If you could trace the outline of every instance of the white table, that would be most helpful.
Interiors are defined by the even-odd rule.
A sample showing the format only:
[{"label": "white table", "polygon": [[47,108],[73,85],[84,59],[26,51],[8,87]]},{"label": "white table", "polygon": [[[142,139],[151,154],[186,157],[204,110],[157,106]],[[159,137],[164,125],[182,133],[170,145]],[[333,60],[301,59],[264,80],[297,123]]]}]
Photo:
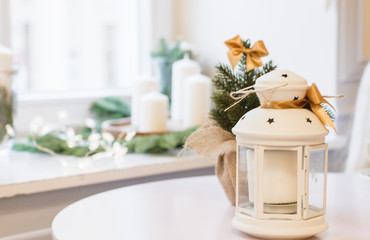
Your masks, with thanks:
[{"label": "white table", "polygon": [[[92,196],[74,203],[63,210],[55,217],[52,226],[53,240],[109,239],[152,240],[211,240],[215,239],[226,240],[250,239],[254,238],[235,229],[231,225],[231,221],[234,215],[234,209],[225,197],[222,189],[215,176],[205,176],[163,181],[121,188]],[[370,179],[366,179],[359,176],[351,176],[340,174],[329,174],[328,181],[327,211],[326,218],[329,224],[329,230],[319,234],[311,239],[336,239],[361,240],[370,239]]]}]

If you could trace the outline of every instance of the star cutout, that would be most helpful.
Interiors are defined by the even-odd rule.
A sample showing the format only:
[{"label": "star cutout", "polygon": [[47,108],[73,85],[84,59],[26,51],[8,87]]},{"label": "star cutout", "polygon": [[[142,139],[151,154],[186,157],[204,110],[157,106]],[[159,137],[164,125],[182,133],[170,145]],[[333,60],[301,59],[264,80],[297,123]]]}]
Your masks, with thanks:
[{"label": "star cutout", "polygon": [[274,121],[275,123],[274,118],[270,118],[266,121],[270,124],[273,123]]},{"label": "star cutout", "polygon": [[281,76],[285,78],[289,77],[288,76],[287,74],[282,74]]},{"label": "star cutout", "polygon": [[299,98],[298,97],[294,97],[293,101],[294,100],[298,100]]},{"label": "star cutout", "polygon": [[309,119],[311,118],[306,118],[306,122],[310,123],[311,125],[312,122],[313,121]]}]

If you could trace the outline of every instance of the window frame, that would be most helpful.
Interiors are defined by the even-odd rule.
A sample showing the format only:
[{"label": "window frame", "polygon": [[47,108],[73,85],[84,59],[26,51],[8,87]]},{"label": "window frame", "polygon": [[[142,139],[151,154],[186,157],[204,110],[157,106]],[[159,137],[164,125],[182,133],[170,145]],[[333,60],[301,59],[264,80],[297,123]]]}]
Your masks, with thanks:
[{"label": "window frame", "polygon": [[[36,116],[41,117],[46,121],[55,121],[57,117],[58,111],[64,111],[68,113],[69,117],[64,124],[76,127],[81,126],[89,115],[89,107],[91,103],[99,99],[109,96],[121,97],[130,105],[131,89],[130,87],[123,89],[86,90],[67,92],[31,93],[20,94],[17,96],[16,125],[18,137],[28,135],[29,121]],[[153,74],[153,69],[150,53],[157,44],[158,39],[162,36],[168,39],[172,38],[172,21],[169,21],[172,17],[173,4],[171,0],[161,0],[153,2],[153,0],[143,0],[137,2],[139,8],[138,17],[139,24],[138,35],[139,43],[138,62],[138,70],[139,74]],[[9,0],[0,0],[0,44],[5,46],[11,48],[10,19],[10,4]],[[160,23],[166,23],[160,28],[156,26]]]}]

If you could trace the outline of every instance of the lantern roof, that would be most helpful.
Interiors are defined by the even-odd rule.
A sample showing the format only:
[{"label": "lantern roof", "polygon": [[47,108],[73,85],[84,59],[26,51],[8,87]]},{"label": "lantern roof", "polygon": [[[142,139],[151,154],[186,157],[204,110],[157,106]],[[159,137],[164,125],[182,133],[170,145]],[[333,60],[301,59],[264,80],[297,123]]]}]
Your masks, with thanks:
[{"label": "lantern roof", "polygon": [[255,89],[260,91],[269,88],[274,87],[278,87],[278,89],[268,91],[264,91],[263,94],[257,93],[260,100],[285,101],[303,98],[306,94],[309,87],[307,83],[307,80],[300,76],[290,71],[286,70],[274,70],[260,77],[256,80],[256,84],[254,85]]},{"label": "lantern roof", "polygon": [[247,112],[238,122],[231,131],[236,135],[238,142],[246,144],[260,144],[276,146],[290,146],[320,144],[325,142],[325,137],[329,132],[324,126],[314,113],[306,109],[268,109],[259,107]]},{"label": "lantern roof", "polygon": [[297,74],[294,73],[288,70],[274,70],[260,77],[256,80],[256,85],[254,86],[261,87],[270,87],[274,85],[280,85],[284,83],[285,83],[289,84],[284,88],[297,87],[307,87],[307,80]]},{"label": "lantern roof", "polygon": [[282,109],[268,108],[270,101],[291,101],[301,99],[305,97],[308,89],[307,81],[302,77],[288,70],[274,70],[258,78],[254,86],[257,91],[257,95],[261,103],[265,104],[264,108],[256,108],[246,113],[238,122],[234,127],[232,131],[240,142],[247,144],[261,144],[279,146],[291,146],[313,144],[320,144],[325,142],[325,137],[329,132],[315,114],[310,110],[298,108]]}]

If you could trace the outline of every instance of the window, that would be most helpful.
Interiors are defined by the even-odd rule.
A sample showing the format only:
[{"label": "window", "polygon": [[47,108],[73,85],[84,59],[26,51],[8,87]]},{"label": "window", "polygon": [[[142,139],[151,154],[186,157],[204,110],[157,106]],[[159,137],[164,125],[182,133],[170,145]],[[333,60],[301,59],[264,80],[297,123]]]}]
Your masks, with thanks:
[{"label": "window", "polygon": [[104,89],[128,87],[138,72],[138,3],[134,0],[93,0],[12,0],[10,3],[11,43],[15,56],[15,62],[20,64],[21,68],[17,76],[18,93]]},{"label": "window", "polygon": [[[15,81],[18,94],[18,104],[16,123],[18,135],[28,134],[29,120],[37,116],[43,117],[45,121],[55,122],[60,111],[67,112],[70,118],[64,123],[71,126],[80,126],[89,115],[88,110],[91,102],[106,96],[119,96],[129,101],[130,88],[138,74],[150,74],[152,70],[150,54],[153,42],[153,20],[168,19],[168,12],[154,13],[155,8],[163,9],[168,2],[153,5],[151,0],[53,0],[0,0],[0,44],[10,47],[14,53],[14,62],[20,65],[20,70],[16,76]],[[155,30],[155,40],[169,30],[166,26]]]},{"label": "window", "polygon": [[15,54],[14,61],[20,65],[20,70],[16,76],[16,87],[18,94],[18,104],[16,123],[18,135],[28,134],[29,120],[36,116],[41,116],[46,121],[55,122],[59,111],[66,111],[70,117],[65,124],[72,126],[80,126],[88,115],[88,110],[91,102],[106,96],[119,96],[129,101],[130,87],[138,74],[152,74],[152,69],[150,53],[160,37],[171,39],[172,15],[172,0],[153,1],[149,0],[39,0],[0,0],[0,44],[11,48]]}]

